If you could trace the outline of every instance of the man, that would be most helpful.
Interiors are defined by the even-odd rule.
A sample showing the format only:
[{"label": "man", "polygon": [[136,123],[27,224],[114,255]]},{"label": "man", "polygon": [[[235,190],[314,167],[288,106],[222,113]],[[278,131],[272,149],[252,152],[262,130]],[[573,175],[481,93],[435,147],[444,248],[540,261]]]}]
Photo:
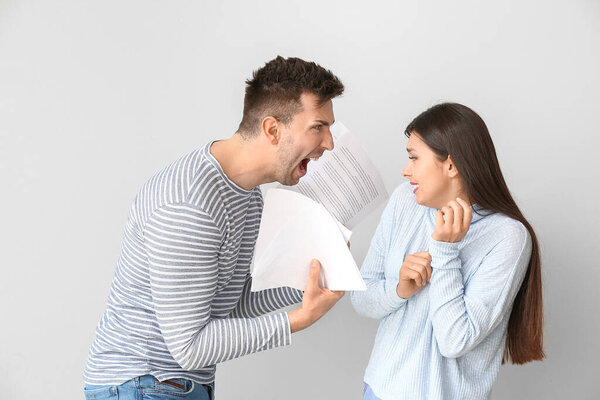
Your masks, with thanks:
[{"label": "man", "polygon": [[[343,84],[329,71],[315,64],[298,59],[277,57],[255,72],[252,79],[247,81],[243,117],[237,132],[227,140],[212,142],[174,162],[149,180],[135,198],[128,217],[122,249],[111,288],[106,311],[98,325],[84,374],[86,398],[153,399],[173,398],[200,399],[213,398],[215,367],[217,363],[259,351],[289,344],[292,333],[307,328],[322,316],[343,296],[343,292],[333,292],[317,286],[320,264],[315,259],[311,263],[309,282],[304,293],[287,287],[251,293],[250,264],[258,232],[263,203],[259,184],[276,181],[289,186],[295,184],[306,174],[308,162],[334,147],[330,129],[334,121],[332,98],[343,94]],[[267,314],[300,301],[302,306],[292,311]]]}]

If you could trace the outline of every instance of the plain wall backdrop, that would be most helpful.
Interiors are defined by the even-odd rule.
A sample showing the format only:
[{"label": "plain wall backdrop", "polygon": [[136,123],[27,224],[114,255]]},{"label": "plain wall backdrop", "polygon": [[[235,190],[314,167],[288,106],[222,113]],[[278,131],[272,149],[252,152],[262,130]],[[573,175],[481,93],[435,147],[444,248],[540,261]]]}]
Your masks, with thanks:
[{"label": "plain wall backdrop", "polygon": [[[537,1],[298,1],[22,1],[0,0],[0,399],[82,399],[82,372],[97,322],[104,310],[130,204],[140,186],[163,166],[212,139],[230,137],[239,125],[243,102],[244,80],[275,55],[295,56],[320,63],[338,75],[348,88],[344,96],[334,101],[335,114],[358,138],[383,176],[389,192],[405,180],[400,173],[407,160],[403,130],[412,117],[440,101],[458,101],[478,111],[490,129],[509,188],[541,241],[545,297],[545,345],[548,360],[521,366],[502,366],[491,399],[599,399],[599,298],[598,198],[600,194],[598,166],[600,99],[600,2],[593,0]],[[217,399],[361,399],[362,379],[379,322],[356,315],[347,296],[311,329],[293,335],[293,345],[219,364],[216,387]],[[381,209],[355,229],[351,250],[360,266],[380,217]]]}]

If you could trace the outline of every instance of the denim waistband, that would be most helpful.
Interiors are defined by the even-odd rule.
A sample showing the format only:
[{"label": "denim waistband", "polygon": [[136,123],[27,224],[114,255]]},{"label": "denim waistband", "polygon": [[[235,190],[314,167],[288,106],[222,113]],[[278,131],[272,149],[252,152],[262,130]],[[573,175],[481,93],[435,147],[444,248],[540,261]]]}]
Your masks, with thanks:
[{"label": "denim waistband", "polygon": [[151,375],[145,375],[143,376],[137,377],[123,383],[121,386],[127,387],[142,388],[154,387],[155,385],[155,377]]}]

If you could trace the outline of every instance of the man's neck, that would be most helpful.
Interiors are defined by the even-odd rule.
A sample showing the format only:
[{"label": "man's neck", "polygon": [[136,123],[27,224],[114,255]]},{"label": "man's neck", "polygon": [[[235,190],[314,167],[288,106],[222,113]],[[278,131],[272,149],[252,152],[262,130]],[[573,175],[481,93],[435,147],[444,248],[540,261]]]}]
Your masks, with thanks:
[{"label": "man's neck", "polygon": [[210,148],[210,152],[219,163],[227,177],[233,182],[240,187],[247,190],[251,190],[260,185],[272,181],[268,175],[271,169],[271,162],[260,144],[260,139],[243,139],[238,132],[228,139],[220,141],[214,142]]}]

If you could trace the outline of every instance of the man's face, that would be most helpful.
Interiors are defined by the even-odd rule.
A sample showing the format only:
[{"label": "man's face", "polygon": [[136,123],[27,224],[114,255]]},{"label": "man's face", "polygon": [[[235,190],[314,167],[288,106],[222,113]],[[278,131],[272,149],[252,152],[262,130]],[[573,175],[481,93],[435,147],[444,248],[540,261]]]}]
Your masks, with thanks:
[{"label": "man's face", "polygon": [[319,106],[317,102],[319,97],[313,94],[305,93],[301,95],[302,111],[295,114],[291,123],[287,126],[283,126],[283,132],[277,153],[276,180],[284,185],[294,185],[298,183],[301,177],[306,174],[310,159],[319,158],[325,150],[332,150],[334,146],[333,139],[331,135],[330,128],[334,121],[333,106],[331,100]]}]

